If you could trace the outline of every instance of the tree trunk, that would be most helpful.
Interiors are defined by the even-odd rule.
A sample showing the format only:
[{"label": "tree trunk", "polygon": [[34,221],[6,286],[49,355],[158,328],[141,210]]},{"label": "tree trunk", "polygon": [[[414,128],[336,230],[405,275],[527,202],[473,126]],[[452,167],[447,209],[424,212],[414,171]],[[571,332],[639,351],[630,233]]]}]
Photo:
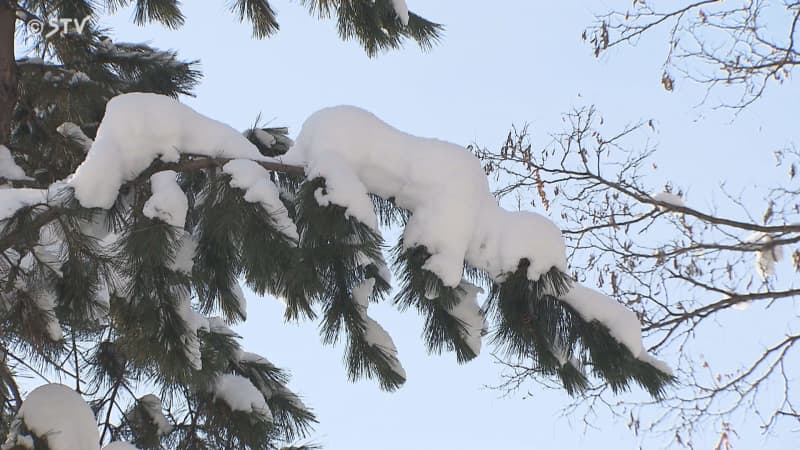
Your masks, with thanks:
[{"label": "tree trunk", "polygon": [[12,115],[17,99],[17,76],[14,49],[14,40],[16,17],[16,13],[7,1],[0,0],[0,144],[7,144],[9,139]]}]

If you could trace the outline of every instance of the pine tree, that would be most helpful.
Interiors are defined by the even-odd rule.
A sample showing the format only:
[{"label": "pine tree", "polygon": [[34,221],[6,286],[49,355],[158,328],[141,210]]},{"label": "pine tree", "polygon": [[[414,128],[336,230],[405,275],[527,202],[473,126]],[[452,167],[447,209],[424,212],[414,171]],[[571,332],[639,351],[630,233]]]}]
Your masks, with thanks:
[{"label": "pine tree", "polygon": [[[93,20],[81,33],[60,34],[55,40],[30,35],[38,57],[14,60],[13,112],[5,130],[7,146],[0,146],[0,173],[7,188],[0,191],[0,402],[0,434],[9,436],[4,448],[72,449],[60,439],[73,437],[120,449],[125,440],[137,448],[274,449],[305,439],[317,417],[288,387],[288,374],[264,357],[247,352],[230,326],[247,319],[241,283],[260,295],[277,295],[286,301],[286,321],[320,319],[323,342],[345,341],[346,369],[351,379],[374,378],[387,391],[400,387],[407,377],[388,334],[368,314],[368,307],[398,289],[393,301],[402,310],[413,306],[425,317],[423,338],[430,352],[452,351],[460,363],[476,358],[484,335],[507,353],[533,359],[542,376],[559,378],[568,392],[581,391],[594,379],[621,391],[636,383],[657,397],[673,378],[645,354],[635,354],[629,341],[615,332],[613,320],[593,316],[568,297],[578,291],[562,264],[543,267],[538,254],[529,254],[501,267],[462,252],[452,279],[433,238],[410,231],[425,229],[424,217],[437,217],[397,195],[365,187],[362,195],[342,200],[337,194],[359,178],[352,173],[326,170],[340,163],[315,159],[314,123],[324,131],[325,118],[357,116],[383,127],[359,111],[328,111],[311,117],[295,145],[286,129],[255,126],[241,136],[171,100],[189,94],[200,78],[196,64],[145,45],[113,43]],[[407,21],[392,0],[303,1],[316,16],[336,18],[342,38],[359,40],[369,54],[396,47],[409,37],[426,47],[437,40],[442,27],[410,13]],[[120,138],[120,122],[135,129],[148,120],[147,108],[154,103],[200,125],[181,135],[192,145],[163,148],[137,170],[114,177],[113,165],[103,166],[101,149],[146,146],[152,128],[141,126],[137,141]],[[22,22],[60,17],[95,17],[96,1],[29,1],[12,7]],[[231,5],[239,18],[252,23],[254,37],[266,37],[278,30],[275,15],[266,1],[240,0]],[[177,27],[184,21],[177,1],[141,0],[135,3],[135,20]],[[41,405],[56,397],[74,406],[71,429],[52,435],[37,420]],[[551,230],[537,220],[503,211],[492,203],[500,232],[519,239],[519,224],[529,219],[538,225],[527,230]],[[47,384],[26,395],[19,377],[26,374],[70,380],[70,387]],[[466,150],[430,148],[457,156],[471,174],[486,178]],[[404,228],[404,238],[389,250],[379,226]],[[204,148],[208,143],[190,134],[208,132],[231,148]],[[80,417],[88,417],[96,436],[79,425]],[[482,308],[476,303],[480,288],[489,293]],[[124,0],[99,5],[110,8],[128,5]],[[553,241],[543,235],[524,240]],[[291,159],[301,149],[306,160]],[[360,210],[350,200],[368,202]]]},{"label": "pine tree", "polygon": [[[112,13],[131,4],[134,9],[134,21],[138,24],[156,22],[170,28],[180,28],[185,19],[177,0],[62,0],[0,0],[0,131],[0,143],[6,144],[11,142],[7,137],[20,86],[18,78],[19,67],[15,59],[15,36],[31,41],[39,56],[48,56],[57,62],[71,51],[87,51],[75,48],[76,34],[89,36],[100,33],[96,22],[97,14],[105,12]],[[423,48],[429,48],[441,38],[443,27],[406,10],[404,14],[398,14],[393,5],[397,0],[368,1],[364,0],[302,0],[302,4],[313,14],[321,18],[336,20],[340,36],[346,40],[356,39],[371,57],[383,51],[400,47],[406,39],[413,39]],[[228,7],[238,20],[251,24],[253,38],[267,38],[279,30],[278,18],[268,0],[234,0],[228,3]],[[84,18],[90,19],[86,32],[78,33],[62,26],[64,32],[52,34],[54,21],[69,19],[82,23]],[[22,25],[17,33],[17,22]]]}]

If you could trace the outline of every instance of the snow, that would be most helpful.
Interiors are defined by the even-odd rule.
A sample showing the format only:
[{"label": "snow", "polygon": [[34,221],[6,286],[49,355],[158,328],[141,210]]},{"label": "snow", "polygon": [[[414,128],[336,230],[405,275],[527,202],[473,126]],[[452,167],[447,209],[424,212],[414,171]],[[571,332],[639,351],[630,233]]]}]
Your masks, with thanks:
[{"label": "snow", "polygon": [[154,173],[150,179],[152,194],[143,207],[143,214],[147,217],[153,219],[159,219],[166,223],[175,227],[182,228],[185,226],[186,215],[188,211],[188,201],[185,194],[177,183],[177,172],[170,170]]},{"label": "snow", "polygon": [[299,239],[296,224],[288,217],[288,212],[279,197],[280,192],[277,186],[270,180],[268,171],[254,161],[243,159],[235,159],[223,165],[223,172],[231,175],[230,186],[245,191],[244,200],[251,203],[259,203],[268,212],[275,222],[276,228],[288,237],[295,240]]},{"label": "snow", "polygon": [[407,4],[405,0],[391,0],[396,14],[403,24],[404,26],[408,26],[409,22],[409,10]]},{"label": "snow", "polygon": [[151,419],[157,428],[157,434],[160,436],[169,433],[173,428],[162,411],[162,406],[161,399],[155,395],[151,394],[148,394],[138,399],[138,402]]},{"label": "snow", "polygon": [[372,278],[367,278],[352,290],[352,295],[353,299],[357,304],[357,308],[364,323],[364,339],[369,345],[380,348],[387,355],[387,359],[393,371],[406,379],[406,373],[397,356],[398,352],[396,347],[391,337],[381,325],[373,319],[367,315],[369,300],[376,281]]},{"label": "snow", "polygon": [[68,247],[61,237],[59,231],[60,225],[52,222],[39,228],[39,239],[36,245],[31,249],[39,263],[46,265],[51,270],[61,279],[63,275],[61,268],[68,258]]},{"label": "snow", "polygon": [[60,82],[64,80],[64,75],[60,73],[56,73],[52,71],[49,70],[44,73],[42,77],[43,81],[49,82],[55,84]]},{"label": "snow", "polygon": [[198,330],[202,330],[209,331],[209,322],[207,318],[195,311],[192,307],[190,298],[187,292],[176,307],[177,312],[184,321],[186,328],[186,333],[182,338],[184,346],[184,352],[192,367],[196,370],[202,370],[202,356],[200,348],[200,341],[197,334]]},{"label": "snow", "polygon": [[[667,192],[660,192],[652,196],[652,199],[656,201],[666,203],[673,206],[680,207],[684,207],[686,206],[683,198],[676,194],[671,193]],[[663,210],[667,208],[659,207]]]},{"label": "snow", "polygon": [[[403,233],[405,248],[424,246],[431,255],[423,267],[437,275],[446,287],[462,286],[464,262],[485,272],[497,282],[516,270],[521,259],[528,260],[527,278],[535,281],[553,268],[567,272],[565,243],[558,227],[545,217],[535,213],[501,209],[489,188],[489,183],[479,160],[463,147],[445,141],[414,136],[395,129],[367,111],[348,105],[319,110],[306,120],[293,146],[280,162],[304,166],[307,178],[323,177],[327,185],[314,193],[319,205],[334,204],[344,207],[347,215],[378,231],[378,222],[369,193],[391,200],[412,213]],[[204,116],[173,99],[155,94],[134,93],[114,97],[107,105],[106,114],[85,160],[68,182],[83,207],[111,208],[123,183],[138,176],[157,159],[175,163],[183,155],[196,155],[228,159],[222,170],[231,176],[230,186],[244,191],[244,200],[262,205],[274,220],[278,229],[291,239],[298,239],[297,230],[279,197],[279,190],[258,161],[278,161],[264,156],[244,136],[228,126]],[[638,356],[642,356],[641,327],[634,313],[598,292],[577,285],[561,299],[571,304],[586,320],[598,320],[609,328],[613,336]],[[145,214],[178,227],[184,227],[187,204],[173,171],[162,171],[151,176],[152,196],[145,205]],[[397,358],[397,349],[386,331],[366,313],[375,280],[367,279],[352,292],[366,326],[364,337],[373,345],[381,347],[395,361],[397,372],[406,375]],[[188,297],[178,307],[187,325],[186,350],[194,368],[201,368],[197,330],[210,327],[207,319],[193,311]],[[468,291],[461,303],[450,312],[468,324],[466,334],[471,347],[479,349],[480,335],[476,292]],[[0,192],[0,217],[11,214],[22,205],[44,201],[44,191],[14,189]],[[190,272],[193,244],[187,241],[171,265],[176,270]],[[672,205],[683,206],[682,198],[663,191],[652,198]],[[239,286],[231,286],[243,317],[246,313],[246,302]],[[405,1],[394,1],[399,16],[408,15]],[[256,138],[271,142],[261,132]]]},{"label": "snow", "polygon": [[[110,299],[110,295],[113,294],[121,298],[126,298],[126,287],[129,286],[130,282],[125,272],[112,265],[109,269],[108,273],[109,277],[106,284],[106,288]],[[113,249],[118,243],[120,238],[118,234],[112,232],[108,232],[101,237],[97,237],[100,247],[106,249]]]},{"label": "snow", "polygon": [[574,308],[584,320],[589,321],[596,320],[608,327],[613,337],[628,348],[634,356],[640,355],[643,351],[641,331],[641,325],[635,313],[620,303],[595,290],[585,287],[579,283],[575,282],[570,290],[559,298]]},{"label": "snow", "polygon": [[238,283],[234,282],[234,283],[231,287],[232,294],[233,294],[237,302],[237,311],[243,320],[246,320],[247,316],[247,301],[241,288]]},{"label": "snow", "polygon": [[167,265],[171,270],[189,275],[191,275],[194,263],[193,259],[196,253],[198,242],[192,234],[184,230],[180,238],[180,244],[172,262]]},{"label": "snow", "polygon": [[60,134],[66,138],[78,143],[83,148],[87,150],[92,147],[93,142],[82,130],[79,126],[71,122],[64,122],[55,130]]},{"label": "snow", "polygon": [[272,147],[278,140],[271,134],[261,129],[256,128],[252,130],[253,134],[258,141],[268,148]]},{"label": "snow", "polygon": [[221,317],[208,317],[209,331],[212,333],[228,336],[235,337],[239,337],[239,335],[229,327]]},{"label": "snow", "polygon": [[5,145],[0,145],[0,177],[12,180],[30,180],[31,178],[24,173],[23,169],[18,166],[14,160],[9,149]]},{"label": "snow", "polygon": [[287,388],[283,385],[278,386],[278,394],[285,399],[294,407],[301,410],[307,410],[308,408],[302,400],[293,392]]},{"label": "snow", "polygon": [[464,281],[459,287],[459,302],[452,307],[448,312],[452,316],[459,320],[462,324],[464,328],[461,332],[467,344],[475,355],[480,354],[482,335],[485,323],[485,318],[481,309],[477,302],[478,294],[484,291],[480,288]]},{"label": "snow", "polygon": [[492,203],[491,207],[487,206],[481,214],[480,219],[476,224],[476,235],[470,245],[466,259],[472,266],[486,271],[498,281],[506,274],[516,270],[520,260],[527,259],[531,262],[527,272],[528,279],[535,281],[554,267],[562,271],[567,271],[566,250],[560,229],[544,216],[533,212],[523,211],[507,211]]},{"label": "snow", "polygon": [[240,363],[246,363],[264,365],[268,365],[272,366],[272,363],[264,357],[258,354],[250,352],[243,351],[239,353],[237,358]]},{"label": "snow", "polygon": [[565,245],[559,229],[544,217],[532,212],[511,212],[501,209],[490,192],[487,178],[479,161],[464,147],[438,140],[416,137],[393,128],[369,112],[352,106],[340,106],[321,110],[311,115],[304,124],[294,146],[283,157],[284,162],[305,165],[308,179],[320,176],[326,179],[326,192],[320,190],[314,194],[321,205],[332,203],[344,207],[347,214],[377,230],[378,224],[368,193],[394,199],[399,206],[413,212],[402,236],[406,247],[426,246],[431,255],[424,267],[439,276],[446,286],[455,287],[461,282],[464,261],[487,272],[496,279],[515,270],[521,258],[530,259],[528,277],[534,281],[553,267],[566,270]]},{"label": "snow", "polygon": [[748,310],[752,304],[752,302],[750,301],[742,301],[732,304],[732,308],[736,310],[743,311]]},{"label": "snow", "polygon": [[49,290],[42,289],[32,295],[37,308],[46,315],[46,333],[51,340],[57,342],[63,340],[63,333],[59,322],[55,313],[56,297],[54,293]]},{"label": "snow", "polygon": [[19,188],[14,189],[4,189],[0,190],[0,220],[4,220],[9,218],[20,209],[37,204],[47,204],[47,191],[41,189]]},{"label": "snow", "polygon": [[89,76],[83,72],[79,71],[76,71],[72,76],[69,81],[70,85],[75,85],[83,83],[90,82],[91,80]]},{"label": "snow", "polygon": [[[402,238],[406,247],[425,246],[431,255],[423,267],[437,275],[447,287],[458,287],[462,282],[464,262],[487,272],[496,282],[517,269],[520,259],[531,261],[526,276],[534,281],[553,268],[567,271],[564,240],[558,227],[545,217],[532,212],[513,212],[500,208],[490,191],[487,178],[478,159],[462,147],[444,141],[413,136],[395,129],[367,111],[352,106],[340,106],[321,110],[311,115],[303,125],[295,144],[284,157],[285,162],[305,165],[307,178],[323,177],[326,182],[325,188],[316,190],[315,197],[320,205],[335,204],[344,207],[346,214],[378,231],[378,221],[368,194],[372,193],[395,202],[412,213]],[[633,312],[599,292],[577,285],[561,299],[570,304],[587,320],[597,320],[609,328],[611,335],[638,357],[644,353],[641,336],[641,324]],[[390,354],[396,355],[396,349],[386,331],[366,315],[367,303],[374,282],[367,280],[352,293],[359,303],[367,328],[367,340],[388,349]],[[471,291],[453,312],[467,319],[469,344],[478,349],[483,322],[478,320],[479,309]]]},{"label": "snow", "polygon": [[102,448],[102,450],[138,450],[138,448],[127,442],[116,441],[109,444]]},{"label": "snow", "polygon": [[584,320],[589,321],[596,320],[607,327],[612,337],[622,344],[638,359],[648,363],[665,373],[671,374],[672,372],[668,365],[648,354],[643,345],[641,331],[642,325],[634,312],[598,291],[585,287],[579,283],[574,282],[571,289],[559,299],[573,307]]},{"label": "snow", "polygon": [[670,375],[674,375],[672,368],[665,362],[654,357],[647,352],[643,352],[638,358],[640,360],[651,365],[663,373]]},{"label": "snow", "polygon": [[18,63],[29,64],[40,65],[44,65],[46,64],[44,60],[40,57],[24,57],[19,60],[18,59]]},{"label": "snow", "polygon": [[770,248],[763,248],[756,252],[756,259],[755,261],[756,269],[764,282],[775,273],[775,266],[783,260],[783,249],[781,245],[769,246],[774,241],[771,236],[762,232],[756,232],[745,241],[753,243],[762,244]]},{"label": "snow", "polygon": [[559,336],[556,336],[556,341],[552,344],[551,349],[552,354],[556,357],[559,362],[559,366],[563,367],[569,363],[571,363],[577,367],[578,367],[577,361],[574,357],[570,358],[563,344],[563,342]]},{"label": "snow", "polygon": [[[32,434],[40,437],[47,436],[49,450],[99,450],[99,435],[95,418],[90,408],[77,392],[66,386],[59,384],[46,384],[33,390],[24,401],[17,415],[14,426],[21,425],[17,422],[21,420]],[[10,433],[3,448],[11,448],[17,443],[31,441],[20,435],[18,430]]]},{"label": "snow", "polygon": [[177,60],[175,53],[168,51],[158,51],[151,48],[145,43],[124,43],[114,44],[112,40],[107,37],[101,38],[97,49],[98,53],[104,53],[112,57],[117,60],[124,59],[149,60],[167,66],[179,66],[185,64]]},{"label": "snow", "polygon": [[25,436],[17,436],[13,442],[9,441],[1,449],[5,450],[8,448],[17,448],[10,446],[15,445],[27,450],[35,450],[35,445],[34,441],[32,437],[27,435]]},{"label": "snow", "polygon": [[134,179],[154,161],[158,159],[169,162],[177,162],[182,154],[189,154],[225,158],[242,158],[256,160],[272,160],[261,155],[256,147],[237,131],[227,125],[204,116],[170,97],[146,93],[129,93],[112,98],[107,104],[104,119],[99,127],[95,141],[89,150],[86,158],[68,183],[74,188],[76,198],[85,207],[110,208],[116,199],[119,189],[124,182]]},{"label": "snow", "polygon": [[216,379],[213,389],[215,398],[223,401],[229,406],[232,411],[241,411],[247,413],[252,413],[260,417],[266,421],[272,421],[272,415],[270,410],[263,395],[252,383],[248,378],[233,374],[221,374]]}]

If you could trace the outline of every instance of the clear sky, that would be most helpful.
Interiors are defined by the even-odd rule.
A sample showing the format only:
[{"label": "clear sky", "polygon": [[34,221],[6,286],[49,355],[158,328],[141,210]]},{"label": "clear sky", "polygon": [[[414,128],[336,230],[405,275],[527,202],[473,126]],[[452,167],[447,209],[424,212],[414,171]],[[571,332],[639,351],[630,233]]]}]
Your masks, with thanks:
[{"label": "clear sky", "polygon": [[[797,115],[784,113],[800,99],[796,84],[768,91],[766,98],[734,119],[730,113],[696,106],[703,92],[677,79],[677,92],[666,93],[659,84],[665,47],[655,34],[635,48],[612,52],[597,61],[579,36],[593,15],[615,4],[609,1],[575,2],[408,0],[411,9],[448,27],[443,42],[427,54],[412,45],[370,60],[356,43],[341,43],[331,22],[320,22],[309,16],[296,1],[272,0],[283,30],[265,42],[251,40],[249,25],[239,25],[221,1],[184,2],[187,24],[178,32],[156,26],[140,28],[130,24],[130,11],[122,11],[108,21],[118,41],[146,41],[158,47],[176,49],[185,59],[200,59],[205,77],[194,99],[184,100],[203,113],[240,129],[250,127],[258,112],[274,126],[289,126],[295,135],[306,116],[323,107],[340,104],[363,106],[403,131],[465,144],[499,145],[511,124],[529,123],[540,136],[561,130],[560,114],[574,107],[595,104],[611,126],[653,118],[659,130],[650,137],[661,148],[654,160],[660,168],[649,175],[655,187],[667,181],[688,189],[688,201],[699,207],[711,205],[713,188],[724,179],[739,189],[762,181],[763,174],[773,174],[772,151],[797,138]],[[467,365],[458,366],[453,355],[427,356],[419,336],[423,322],[413,313],[398,314],[388,304],[369,309],[393,336],[409,378],[405,386],[396,393],[383,393],[373,381],[349,383],[341,361],[342,349],[321,346],[315,324],[283,325],[281,303],[249,295],[249,321],[238,327],[246,349],[262,354],[294,375],[291,385],[314,408],[321,422],[310,439],[330,450],[481,449],[634,449],[642,443],[620,423],[601,413],[588,424],[597,429],[585,430],[582,416],[559,417],[569,400],[563,392],[548,392],[534,385],[507,398],[485,386],[500,382],[500,371],[488,352]],[[746,428],[737,448],[793,449],[790,442],[800,440],[796,432],[764,441],[755,426]],[[729,329],[766,327],[741,315],[729,317]],[[710,429],[697,448],[712,448],[719,430]],[[735,360],[735,353],[719,346],[707,349],[724,359]],[[657,448],[660,437],[644,442],[644,448]],[[760,338],[748,338],[739,345],[761,345]],[[725,329],[711,338],[726,337]],[[660,355],[670,362],[676,355]]]}]

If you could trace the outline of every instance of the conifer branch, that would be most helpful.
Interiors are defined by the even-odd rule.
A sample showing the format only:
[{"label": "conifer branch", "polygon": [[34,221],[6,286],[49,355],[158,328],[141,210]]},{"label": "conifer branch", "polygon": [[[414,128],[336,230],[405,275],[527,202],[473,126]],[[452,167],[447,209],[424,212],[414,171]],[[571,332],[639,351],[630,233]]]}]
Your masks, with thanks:
[{"label": "conifer branch", "polygon": [[[200,170],[221,167],[233,159],[227,158],[214,158],[198,157],[194,159],[188,159],[175,163],[156,162],[136,178],[127,184],[131,185],[140,184],[154,173],[164,170],[173,170],[177,172],[192,172]],[[69,207],[51,207],[38,215],[29,225],[25,231],[27,233],[37,230],[71,210]],[[302,166],[292,165],[269,161],[255,161],[269,171],[301,176],[305,174],[305,170]],[[22,243],[19,238],[20,232],[13,232],[0,239],[0,253],[14,246]],[[26,187],[42,187],[44,186],[32,184]],[[0,184],[5,179],[0,178]]]},{"label": "conifer branch", "polygon": [[[156,164],[145,172],[140,178],[162,170],[173,170],[177,172],[190,172],[198,170],[220,167],[233,159],[231,158],[210,158],[188,154],[189,157],[177,163]],[[255,161],[264,168],[270,171],[302,176],[305,174],[305,169],[301,166],[285,164],[280,162],[264,161]]]},{"label": "conifer branch", "polygon": [[0,177],[0,185],[6,184],[10,184],[14,188],[25,188],[46,189],[47,185],[36,181],[31,179],[9,179],[4,177]]},{"label": "conifer branch", "polygon": [[[37,230],[54,220],[67,211],[67,209],[59,207],[51,207],[39,215],[31,222],[25,231],[27,233]],[[20,239],[21,235],[23,235],[22,230],[17,232],[11,233],[0,239],[0,253],[4,252],[8,249],[16,245],[21,244]]]}]

